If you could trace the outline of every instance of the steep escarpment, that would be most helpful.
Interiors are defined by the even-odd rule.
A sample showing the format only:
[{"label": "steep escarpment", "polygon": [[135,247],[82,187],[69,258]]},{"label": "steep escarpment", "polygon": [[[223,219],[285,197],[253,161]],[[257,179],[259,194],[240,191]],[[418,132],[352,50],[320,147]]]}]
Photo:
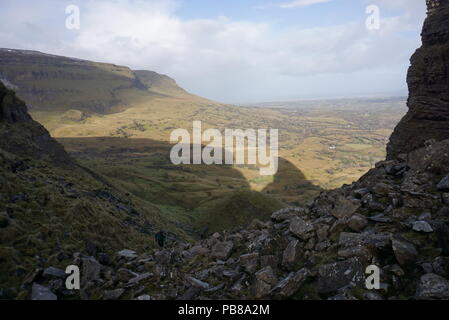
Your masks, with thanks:
[{"label": "steep escarpment", "polygon": [[27,107],[25,103],[16,97],[15,92],[8,90],[0,81],[0,131],[3,137],[0,141],[0,148],[4,150],[18,155],[30,157],[36,159],[40,159],[46,157],[54,163],[67,166],[74,163],[65,152],[62,146],[52,139],[46,129],[38,123],[32,120],[31,116],[27,113]]},{"label": "steep escarpment", "polygon": [[389,160],[397,157],[401,154],[406,154],[425,145],[425,142],[432,139],[438,141],[449,138],[449,54],[449,2],[445,0],[435,1],[428,1],[429,14],[424,24],[422,35],[422,45],[411,58],[411,65],[407,78],[410,93],[408,101],[409,111],[396,128],[390,140],[387,150]]},{"label": "steep escarpment", "polygon": [[166,96],[178,96],[189,97],[190,95],[178,86],[175,81],[168,77],[151,71],[134,71],[127,67],[47,54],[35,51],[4,49],[0,49],[0,79],[30,105],[33,112],[45,111],[50,112],[63,112],[74,109],[89,113],[106,114],[125,109],[137,101],[158,97],[162,94]]}]

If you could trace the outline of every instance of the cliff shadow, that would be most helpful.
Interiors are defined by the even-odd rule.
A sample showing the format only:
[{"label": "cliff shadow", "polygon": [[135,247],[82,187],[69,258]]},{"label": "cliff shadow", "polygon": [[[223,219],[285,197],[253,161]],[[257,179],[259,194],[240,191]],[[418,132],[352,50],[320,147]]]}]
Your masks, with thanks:
[{"label": "cliff shadow", "polygon": [[279,160],[277,173],[273,176],[273,182],[266,186],[262,191],[263,193],[278,197],[284,201],[290,204],[300,205],[319,194],[323,189],[309,181],[301,170],[288,160],[280,157]]}]

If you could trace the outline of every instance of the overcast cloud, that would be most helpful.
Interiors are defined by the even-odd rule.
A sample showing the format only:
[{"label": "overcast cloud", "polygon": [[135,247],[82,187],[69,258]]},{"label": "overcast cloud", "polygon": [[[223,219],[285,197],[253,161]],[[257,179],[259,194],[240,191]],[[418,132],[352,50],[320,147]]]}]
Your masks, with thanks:
[{"label": "overcast cloud", "polygon": [[[41,50],[45,52],[130,66],[135,69],[149,69],[172,76],[185,88],[193,93],[224,102],[245,102],[320,97],[337,97],[397,93],[406,92],[405,77],[409,57],[420,44],[419,33],[425,13],[424,0],[388,0],[366,1],[366,5],[377,4],[381,9],[381,30],[370,31],[365,28],[366,13],[362,10],[358,16],[333,25],[320,23],[318,18],[315,26],[303,27],[290,22],[284,26],[278,21],[251,19],[251,13],[244,19],[213,15],[202,19],[184,17],[177,12],[184,6],[189,6],[189,1],[102,0],[65,2],[56,0],[28,1],[21,0],[7,1],[0,2],[0,47]],[[283,10],[300,14],[307,7],[313,7],[337,5],[340,0],[301,0],[277,2],[278,8],[262,8],[274,3],[262,2],[257,11]],[[65,6],[72,3],[79,4],[81,11],[81,29],[76,31],[65,30]]]}]

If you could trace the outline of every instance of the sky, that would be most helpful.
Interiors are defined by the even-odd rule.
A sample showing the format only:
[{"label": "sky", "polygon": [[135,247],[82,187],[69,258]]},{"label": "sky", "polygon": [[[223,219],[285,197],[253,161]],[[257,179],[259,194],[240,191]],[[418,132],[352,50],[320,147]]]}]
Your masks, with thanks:
[{"label": "sky", "polygon": [[[420,34],[425,15],[425,0],[152,0],[0,0],[0,47],[7,48],[36,50],[49,53],[128,66],[133,69],[151,70],[168,75],[176,80],[180,86],[195,94],[224,103],[245,103],[320,98],[342,98],[368,96],[407,95],[406,75],[410,56],[421,45]],[[66,7],[75,4],[79,9],[79,29],[67,28],[66,21],[72,18],[73,11],[66,13]],[[367,21],[373,22],[377,11],[366,11],[373,6],[378,9],[379,28],[367,28]]]}]

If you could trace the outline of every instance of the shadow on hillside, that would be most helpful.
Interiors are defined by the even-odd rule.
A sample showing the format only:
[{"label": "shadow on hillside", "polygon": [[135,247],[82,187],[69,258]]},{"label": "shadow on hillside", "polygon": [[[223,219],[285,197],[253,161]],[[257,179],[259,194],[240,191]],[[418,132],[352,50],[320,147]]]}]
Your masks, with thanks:
[{"label": "shadow on hillside", "polygon": [[[173,145],[167,142],[144,138],[129,139],[113,137],[104,137],[88,138],[61,138],[57,139],[75,159],[80,160],[92,171],[105,177],[113,184],[118,181],[123,182],[121,186],[125,191],[145,200],[159,204],[176,205],[192,210],[211,200],[217,200],[225,194],[241,191],[251,191],[249,183],[241,172],[229,165],[175,165],[171,163],[170,154]],[[261,193],[280,199],[290,204],[301,204],[289,199],[307,199],[320,192],[321,188],[308,181],[302,171],[285,158],[279,158],[279,166],[272,183],[265,187]],[[226,153],[223,149],[223,160]]]},{"label": "shadow on hillside", "polygon": [[277,173],[274,176],[274,181],[265,188],[262,192],[269,193],[273,190],[283,189],[284,191],[297,190],[301,188],[308,188],[312,189],[321,190],[321,188],[315,185],[307,179],[301,170],[299,169],[288,160],[283,158],[279,158],[279,165]]}]

